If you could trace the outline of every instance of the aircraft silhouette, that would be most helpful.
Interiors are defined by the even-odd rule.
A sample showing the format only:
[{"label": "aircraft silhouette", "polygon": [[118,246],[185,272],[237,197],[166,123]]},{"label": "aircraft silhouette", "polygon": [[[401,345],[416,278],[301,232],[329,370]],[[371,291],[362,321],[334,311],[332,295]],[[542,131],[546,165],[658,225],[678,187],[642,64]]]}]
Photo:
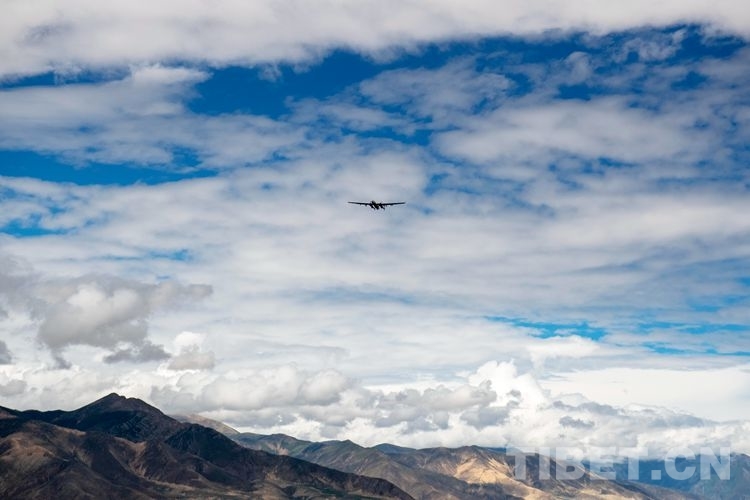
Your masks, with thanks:
[{"label": "aircraft silhouette", "polygon": [[373,200],[369,202],[358,202],[350,201],[347,203],[353,204],[367,206],[374,210],[378,210],[383,209],[384,211],[387,206],[400,205],[405,204],[405,202],[400,202],[380,203]]}]

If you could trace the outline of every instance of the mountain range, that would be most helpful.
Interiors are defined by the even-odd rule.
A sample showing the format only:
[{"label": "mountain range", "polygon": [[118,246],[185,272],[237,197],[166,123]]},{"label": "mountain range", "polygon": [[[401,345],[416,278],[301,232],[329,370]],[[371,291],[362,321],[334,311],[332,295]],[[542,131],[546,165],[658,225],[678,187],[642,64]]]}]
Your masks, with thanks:
[{"label": "mountain range", "polygon": [[245,448],[213,429],[195,424],[179,422],[140,400],[112,394],[74,411],[21,411],[0,407],[0,499],[64,499],[227,498],[300,499],[327,498],[408,499],[413,498],[386,480],[346,473],[298,459]]},{"label": "mountain range", "polygon": [[[349,441],[309,442],[281,434],[265,435],[239,432],[222,423],[194,415],[169,416],[140,400],[112,394],[74,411],[17,410],[0,407],[0,498],[44,499],[49,498],[220,498],[303,499],[343,498],[378,499],[522,499],[593,498],[666,499],[750,499],[750,456],[732,455],[730,479],[674,481],[666,473],[655,479],[628,481],[626,468],[615,466],[616,480],[604,480],[588,469],[533,454],[525,456],[526,478],[514,476],[515,455],[504,450],[479,447],[413,449],[387,444],[366,448]],[[641,461],[643,471],[664,470],[664,463]],[[559,468],[572,473],[577,479],[556,479]],[[547,480],[539,470],[543,464],[551,472]]]},{"label": "mountain range", "polygon": [[[513,454],[476,446],[444,448],[412,449],[385,444],[366,449],[349,441],[330,441],[318,443],[298,440],[286,435],[260,435],[248,433],[240,433],[230,436],[236,441],[250,448],[299,458],[347,472],[386,479],[416,498],[427,500],[491,499],[507,498],[544,499],[574,498],[579,499],[619,498],[638,499],[684,499],[692,496],[651,485],[604,480],[586,470],[578,470],[579,479],[557,479],[557,467],[567,467],[570,473],[575,466],[562,464],[553,459],[534,454],[526,456],[526,480],[516,479],[514,474],[515,458]],[[549,460],[550,479],[544,479],[540,473],[540,464],[545,464],[544,460]]]}]

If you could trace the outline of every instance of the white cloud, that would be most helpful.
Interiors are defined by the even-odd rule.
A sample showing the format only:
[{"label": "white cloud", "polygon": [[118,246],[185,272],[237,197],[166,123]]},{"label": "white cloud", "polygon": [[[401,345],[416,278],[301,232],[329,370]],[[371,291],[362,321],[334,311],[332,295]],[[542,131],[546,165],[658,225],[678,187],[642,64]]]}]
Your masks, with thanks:
[{"label": "white cloud", "polygon": [[471,384],[480,384],[488,381],[491,388],[501,396],[498,402],[502,407],[521,398],[525,404],[532,408],[543,403],[547,398],[537,381],[531,373],[519,374],[514,362],[502,362],[490,361],[479,367],[475,373],[469,375],[468,379]]},{"label": "white cloud", "polygon": [[152,285],[146,285],[105,277],[91,276],[63,283],[47,282],[41,288],[39,297],[47,303],[42,312],[43,319],[39,327],[38,339],[51,349],[56,351],[71,345],[84,344],[113,349],[120,343],[139,345],[145,341],[147,333],[147,320],[153,311],[182,301],[199,299],[211,294],[211,287],[203,285],[184,286],[168,282]]},{"label": "white cloud", "polygon": [[174,347],[180,350],[189,348],[194,347],[200,347],[203,343],[205,341],[206,335],[202,333],[191,332],[189,331],[185,331],[180,333],[174,338],[173,343]]},{"label": "white cloud", "polygon": [[211,116],[192,114],[185,108],[184,101],[192,95],[192,86],[208,77],[207,73],[191,69],[153,65],[133,68],[125,77],[102,83],[79,83],[56,86],[25,87],[0,90],[0,107],[4,115],[0,125],[0,147],[8,149],[29,149],[45,153],[59,154],[69,162],[135,163],[172,168],[174,150],[182,150],[195,154],[204,166],[222,168],[258,162],[304,141],[304,131],[263,117],[238,114]]},{"label": "white cloud", "polygon": [[534,163],[542,151],[551,158],[568,155],[596,158],[606,157],[620,162],[633,163],[674,160],[692,163],[709,151],[710,144],[703,135],[690,128],[691,124],[682,122],[683,117],[657,114],[641,109],[629,108],[627,100],[614,97],[603,97],[589,102],[575,101],[504,107],[487,116],[479,116],[470,120],[460,131],[447,132],[439,136],[438,143],[443,152],[477,162]]},{"label": "white cloud", "polygon": [[210,351],[206,352],[201,351],[198,346],[190,346],[181,349],[179,353],[173,356],[168,366],[169,369],[176,370],[201,370],[214,368],[215,363],[215,358],[214,353]]},{"label": "white cloud", "polygon": [[673,0],[657,4],[643,0],[602,5],[584,0],[547,2],[537,1],[504,2],[502,6],[486,0],[474,0],[460,4],[433,0],[402,2],[372,0],[351,5],[329,2],[310,4],[289,1],[248,3],[235,0],[208,3],[196,1],[130,2],[125,6],[88,0],[70,0],[62,7],[43,0],[15,2],[7,6],[5,20],[0,26],[0,75],[39,73],[50,69],[67,72],[90,66],[109,67],[125,64],[163,60],[184,60],[217,64],[308,60],[337,46],[375,53],[413,46],[418,43],[514,33],[534,36],[552,30],[585,30],[599,33],[648,26],[699,22],[746,36],[750,35],[750,15],[742,2],[727,0],[713,2]]},{"label": "white cloud", "polygon": [[281,408],[310,405],[327,405],[338,401],[341,392],[347,388],[351,381],[335,370],[326,370],[310,373],[299,369],[293,365],[283,365],[268,369],[256,370],[244,370],[240,372],[230,372],[209,378],[180,378],[174,387],[155,388],[151,396],[157,401],[172,407],[179,403],[195,410],[208,411],[223,409],[231,410],[256,411],[265,408]]},{"label": "white cloud", "polygon": [[623,45],[617,58],[622,61],[626,60],[631,54],[636,54],[641,61],[660,61],[668,58],[675,54],[679,48],[679,45],[686,35],[685,30],[679,30],[673,33],[654,35],[649,34],[630,40]]},{"label": "white cloud", "polygon": [[[85,345],[103,348],[111,352],[103,359],[107,362],[128,361],[140,362],[164,359],[168,356],[162,347],[155,345],[148,340],[148,321],[155,312],[198,300],[210,295],[212,287],[205,285],[182,285],[174,282],[166,281],[156,284],[146,284],[105,275],[90,275],[77,278],[55,279],[43,278],[27,269],[14,272],[12,267],[1,276],[0,299],[8,305],[14,314],[27,315],[37,329],[36,339],[51,351],[60,364],[67,364],[62,355],[65,349],[72,346]],[[1,352],[10,360],[10,354],[4,342],[0,344]],[[13,262],[4,256],[7,262]]]},{"label": "white cloud", "polygon": [[[300,355],[317,370],[317,355],[352,364],[369,376],[383,370],[368,361],[374,356],[389,360],[389,373],[424,369],[434,373],[451,365],[480,364],[489,344],[494,352],[507,352],[526,338],[475,319],[484,315],[518,317],[533,314],[608,324],[632,320],[607,307],[652,307],[656,300],[663,310],[681,311],[697,321],[716,317],[685,310],[684,302],[693,295],[718,296],[741,293],[742,284],[709,264],[724,259],[747,259],[747,247],[737,243],[748,233],[746,197],[724,190],[724,185],[681,187],[673,192],[656,191],[645,166],[604,172],[600,176],[581,178],[581,189],[571,190],[542,175],[523,191],[523,199],[535,206],[547,205],[556,215],[508,207],[508,199],[482,195],[491,185],[474,195],[446,189],[428,197],[421,193],[429,181],[430,165],[406,146],[395,152],[361,149],[355,143],[329,144],[301,159],[216,176],[153,186],[107,187],[62,186],[7,177],[3,184],[21,195],[4,203],[10,213],[39,214],[42,227],[65,232],[38,238],[5,239],[5,250],[26,256],[48,275],[96,273],[131,276],[140,283],[154,282],[155,274],[215,285],[210,309],[159,313],[171,333],[149,338],[165,346],[173,334],[195,324],[208,333],[201,353],[214,352],[214,363],[237,363],[249,353],[264,362],[285,362],[294,345],[306,346]],[[404,210],[376,214],[346,206],[345,200],[373,194],[408,199]],[[139,335],[137,314],[115,322],[114,286],[102,287],[103,302],[112,312],[100,324],[110,328],[126,328],[133,339]],[[153,307],[161,308],[161,294],[176,295],[164,284],[150,295]],[[73,289],[50,302],[72,311],[66,300],[77,292]],[[217,346],[221,334],[234,339],[233,348]],[[253,347],[258,339],[277,343],[271,350]],[[474,340],[456,348],[456,333]],[[741,323],[747,316],[739,308],[733,321]],[[419,212],[422,207],[437,211],[439,218]],[[556,362],[540,351],[546,363]],[[198,364],[210,366],[208,356]],[[186,258],[170,258],[182,251]]]},{"label": "white cloud", "polygon": [[552,337],[544,339],[537,343],[531,345],[527,348],[529,352],[531,361],[539,368],[543,367],[545,360],[552,358],[564,357],[573,358],[585,358],[593,355],[603,347],[595,341],[581,337],[577,335],[573,335],[566,337]]},{"label": "white cloud", "polygon": [[[634,406],[632,397],[627,404],[610,406],[596,403],[580,395],[558,394],[541,387],[556,386],[545,380],[538,380],[529,372],[519,372],[513,363],[489,362],[458,382],[447,385],[438,383],[404,384],[399,387],[360,387],[349,384],[338,389],[340,397],[326,401],[298,399],[273,384],[264,386],[266,392],[262,405],[252,397],[257,391],[250,390],[250,401],[239,412],[231,392],[248,390],[245,384],[248,378],[239,379],[232,385],[210,383],[201,391],[221,389],[226,406],[217,399],[204,400],[203,411],[255,432],[283,432],[307,439],[350,439],[366,445],[388,442],[420,447],[437,445],[458,446],[468,442],[493,446],[595,446],[638,447],[655,455],[663,453],[676,442],[689,446],[715,446],[731,444],[734,451],[745,450],[749,444],[742,434],[744,427],[742,421],[717,423],[664,407],[672,401],[664,391],[659,405]],[[646,391],[650,381],[643,377],[632,386],[634,392]],[[288,383],[288,367],[273,372]],[[165,397],[165,393],[157,392],[153,396]]]},{"label": "white cloud", "polygon": [[[469,443],[490,446],[571,446],[582,448],[598,446],[637,447],[656,456],[678,443],[683,446],[731,446],[734,452],[748,452],[750,444],[746,437],[746,424],[743,420],[716,422],[677,409],[675,403],[686,402],[675,388],[676,378],[694,388],[694,382],[708,375],[710,382],[726,382],[726,376],[748,378],[742,370],[644,371],[632,370],[627,377],[614,384],[610,372],[556,374],[540,379],[531,372],[517,368],[517,363],[491,361],[448,382],[429,380],[384,386],[364,385],[336,370],[305,371],[288,364],[260,370],[227,371],[221,374],[194,371],[177,373],[171,370],[113,372],[108,369],[95,372],[75,366],[62,370],[24,364],[0,366],[0,388],[8,406],[20,408],[73,409],[113,390],[154,403],[167,412],[198,412],[253,432],[283,432],[304,439],[349,439],[367,446],[387,441],[407,446],[460,446]],[[590,390],[592,386],[572,380],[576,377],[587,378],[614,393],[626,384],[633,393],[619,404],[603,404],[590,400],[607,401],[607,397]],[[720,391],[716,399],[728,403],[727,394]],[[735,399],[735,411],[744,405]],[[565,392],[569,388],[586,394]],[[659,391],[660,401],[651,400]],[[671,390],[659,390],[662,384]]]},{"label": "white cloud", "polygon": [[398,69],[383,72],[359,85],[359,92],[366,98],[376,104],[390,106],[403,106],[418,118],[430,118],[432,123],[421,126],[441,128],[452,125],[457,116],[470,113],[475,106],[481,103],[493,108],[506,99],[505,94],[511,86],[510,81],[502,74],[490,71],[479,73],[475,70],[476,61],[472,58],[456,59],[437,69]]},{"label": "white cloud", "polygon": [[174,339],[173,344],[178,351],[178,353],[172,356],[167,368],[171,370],[209,370],[215,367],[215,354],[211,351],[203,351],[201,348],[206,338],[206,334],[186,331],[179,333]]},{"label": "white cloud", "polygon": [[352,382],[337,371],[329,369],[325,371],[316,373],[305,381],[300,387],[300,399],[308,404],[314,404],[324,405],[334,403],[339,399],[341,392],[347,388]]},{"label": "white cloud", "polygon": [[580,392],[593,401],[616,406],[624,406],[636,402],[644,405],[667,406],[715,420],[746,419],[746,405],[750,398],[750,368],[747,364],[723,368],[690,369],[642,368],[615,367],[590,370],[581,369],[567,374],[561,374],[555,379],[544,382],[544,386],[558,393],[569,392]]}]

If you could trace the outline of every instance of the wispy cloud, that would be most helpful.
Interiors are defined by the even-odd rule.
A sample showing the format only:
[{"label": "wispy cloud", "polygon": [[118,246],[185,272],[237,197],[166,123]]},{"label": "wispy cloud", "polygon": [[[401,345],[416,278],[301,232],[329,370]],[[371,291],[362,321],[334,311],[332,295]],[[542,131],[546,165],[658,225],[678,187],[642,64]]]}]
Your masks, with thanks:
[{"label": "wispy cloud", "polygon": [[0,128],[0,147],[7,149],[23,149],[59,155],[66,160],[81,164],[96,162],[152,165],[166,169],[189,170],[189,165],[177,165],[176,155],[192,155],[203,167],[220,168],[260,162],[304,141],[304,131],[263,117],[246,115],[212,116],[198,115],[188,112],[184,101],[193,94],[192,85],[210,76],[202,71],[156,66],[133,68],[125,78],[99,83],[77,83],[59,86],[29,87],[14,88],[0,91],[0,108],[5,113]]}]

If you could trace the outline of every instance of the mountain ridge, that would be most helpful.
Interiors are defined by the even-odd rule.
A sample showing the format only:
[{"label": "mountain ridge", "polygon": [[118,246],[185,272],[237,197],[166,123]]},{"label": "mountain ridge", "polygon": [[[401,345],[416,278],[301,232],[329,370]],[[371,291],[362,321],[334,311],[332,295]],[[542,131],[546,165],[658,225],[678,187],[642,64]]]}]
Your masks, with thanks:
[{"label": "mountain ridge", "polygon": [[[478,446],[446,447],[416,449],[384,443],[363,449],[382,452],[399,465],[410,471],[419,470],[421,480],[429,479],[425,474],[432,473],[462,481],[471,485],[500,483],[506,493],[528,498],[616,498],[654,498],[667,500],[690,499],[703,499],[750,500],[750,494],[741,493],[750,490],[750,458],[746,455],[734,455],[731,464],[733,481],[719,480],[714,472],[708,481],[671,481],[662,460],[641,460],[640,481],[629,481],[627,465],[615,464],[616,480],[606,480],[591,473],[589,464],[583,464],[586,473],[583,482],[569,479],[558,482],[539,480],[539,459],[549,460],[549,474],[553,480],[556,476],[558,464],[554,459],[533,454],[526,457],[526,468],[530,476],[527,480],[514,483],[507,481],[514,478],[515,454],[504,448],[489,448]],[[432,497],[413,485],[406,484],[394,473],[389,474],[369,467],[373,464],[363,459],[356,466],[338,462],[330,457],[342,460],[353,446],[347,441],[314,442],[301,440],[282,434],[264,435],[252,433],[243,433],[232,438],[244,445],[300,457],[318,463],[345,470],[355,470],[359,473],[384,477],[417,498],[446,498],[452,490],[447,482],[440,483],[446,490]],[[652,470],[662,470],[662,480],[650,480]],[[477,492],[468,497],[465,490],[450,498],[476,498]],[[573,468],[573,465],[560,463],[560,467]]]},{"label": "mountain ridge", "polygon": [[603,480],[583,470],[584,480],[555,480],[557,461],[551,460],[551,479],[539,480],[539,464],[542,456],[526,456],[526,467],[530,477],[525,481],[515,479],[514,466],[507,455],[477,446],[466,446],[458,448],[431,448],[418,450],[386,444],[365,448],[349,441],[334,441],[314,442],[299,440],[283,434],[266,435],[242,433],[231,437],[245,446],[287,454],[333,468],[386,479],[414,497],[426,500],[461,499],[531,498],[535,499],[578,498],[686,499],[691,497],[683,493],[662,491],[659,487]]}]

